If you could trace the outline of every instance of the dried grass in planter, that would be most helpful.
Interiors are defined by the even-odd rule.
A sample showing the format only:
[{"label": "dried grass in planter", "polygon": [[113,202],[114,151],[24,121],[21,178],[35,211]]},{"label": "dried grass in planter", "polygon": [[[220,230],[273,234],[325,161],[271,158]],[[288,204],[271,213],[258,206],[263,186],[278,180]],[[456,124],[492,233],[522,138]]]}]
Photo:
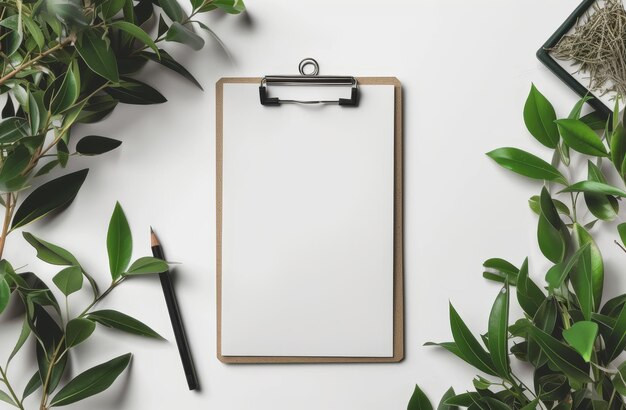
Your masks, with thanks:
[{"label": "dried grass in planter", "polygon": [[578,23],[571,34],[565,35],[551,51],[556,59],[573,61],[578,67],[577,73],[588,75],[589,79],[588,88],[592,91],[599,91],[601,96],[614,91],[619,97],[626,96],[626,12],[622,0],[608,0],[595,4],[584,20]]}]

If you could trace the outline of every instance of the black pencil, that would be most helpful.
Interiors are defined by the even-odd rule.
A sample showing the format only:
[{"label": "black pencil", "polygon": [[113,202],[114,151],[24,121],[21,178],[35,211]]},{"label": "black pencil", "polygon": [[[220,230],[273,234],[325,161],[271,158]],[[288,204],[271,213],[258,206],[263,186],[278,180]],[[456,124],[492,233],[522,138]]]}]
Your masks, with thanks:
[{"label": "black pencil", "polygon": [[[183,324],[172,282],[169,270],[159,274],[160,279],[165,299],[181,359],[189,388],[189,390],[194,390],[199,387],[196,373]],[[160,243],[152,228],[150,228],[151,234],[151,247],[154,258],[165,260],[164,254]]]}]

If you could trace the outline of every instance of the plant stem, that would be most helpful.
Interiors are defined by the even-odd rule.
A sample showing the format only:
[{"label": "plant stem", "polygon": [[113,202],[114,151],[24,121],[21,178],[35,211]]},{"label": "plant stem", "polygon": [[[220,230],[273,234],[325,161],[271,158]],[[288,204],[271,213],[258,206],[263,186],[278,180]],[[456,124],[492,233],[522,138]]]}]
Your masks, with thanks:
[{"label": "plant stem", "polygon": [[1,367],[0,368],[0,374],[4,383],[7,387],[12,398],[18,407],[19,409],[24,410],[24,408],[22,404],[18,398],[9,381],[6,374],[5,370]]},{"label": "plant stem", "polygon": [[5,214],[4,221],[2,227],[2,231],[0,234],[0,260],[2,257],[8,232],[10,222],[12,217],[14,206],[12,202],[13,195],[11,193],[7,193],[5,203]]},{"label": "plant stem", "polygon": [[112,282],[110,286],[99,296],[95,298],[94,299],[83,311],[78,317],[82,317],[87,314],[89,310],[105,297],[117,286],[121,283],[126,279],[126,277],[122,277],[116,281]]},{"label": "plant stem", "polygon": [[[519,383],[519,385],[512,383],[515,386],[520,390],[520,394],[524,397],[526,398],[527,397],[523,394],[523,390],[527,391],[531,394],[533,398],[538,398],[536,394],[518,377],[512,372],[510,373],[513,379]],[[539,402],[538,401],[539,407],[543,409],[543,405]]]},{"label": "plant stem", "polygon": [[21,64],[13,70],[1,78],[0,79],[0,85],[3,85],[7,81],[12,78],[21,71],[35,63],[50,54],[56,51],[61,49],[72,42],[73,38],[69,37],[64,40],[53,47],[41,53],[37,56]]},{"label": "plant stem", "polygon": [[47,410],[47,403],[48,393],[47,391],[50,380],[55,364],[58,355],[63,344],[65,339],[65,335],[63,335],[51,358],[50,358],[46,375],[45,380],[42,386],[42,398],[40,404],[40,410]]},{"label": "plant stem", "polygon": [[577,221],[577,214],[576,207],[577,197],[575,198],[573,193],[570,193],[571,200],[572,204],[573,222],[574,223],[578,222]]}]

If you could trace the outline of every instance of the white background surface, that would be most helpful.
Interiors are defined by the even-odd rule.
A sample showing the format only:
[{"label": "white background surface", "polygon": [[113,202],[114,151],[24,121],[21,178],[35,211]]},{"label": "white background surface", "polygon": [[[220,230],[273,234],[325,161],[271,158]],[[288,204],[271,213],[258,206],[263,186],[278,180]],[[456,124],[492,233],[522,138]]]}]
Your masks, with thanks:
[{"label": "white background surface", "polygon": [[[533,54],[578,3],[571,1],[329,1],[249,0],[249,15],[236,17],[214,15],[204,18],[229,47],[235,61],[230,63],[212,40],[199,54],[177,46],[170,48],[206,88],[203,93],[171,72],[148,68],[140,77],[163,92],[170,102],[156,107],[120,106],[105,123],[75,131],[74,137],[92,133],[124,139],[120,150],[99,158],[73,161],[71,169],[89,165],[91,172],[74,205],[57,218],[28,227],[30,231],[69,248],[104,286],[108,277],[104,240],[108,221],[116,199],[122,202],[135,234],[135,256],[148,254],[148,225],[153,224],[161,236],[169,259],[183,263],[178,269],[177,287],[203,391],[188,393],[157,278],[133,281],[116,290],[104,304],[142,319],[167,337],[169,342],[152,342],[102,329],[74,353],[73,373],[128,351],[135,353],[132,368],[105,394],[69,408],[113,409],[314,410],[379,410],[404,408],[417,381],[435,402],[451,384],[460,392],[471,387],[472,369],[446,353],[422,346],[425,341],[449,341],[448,301],[452,301],[471,328],[484,333],[490,308],[498,287],[481,279],[481,264],[487,257],[501,256],[519,264],[526,255],[533,257],[533,267],[544,263],[534,240],[536,221],[525,202],[540,186],[498,168],[483,153],[500,146],[520,146],[547,158],[548,152],[528,135],[522,121],[522,107],[532,81],[551,99],[560,115],[566,115],[577,97],[537,62]],[[323,74],[395,75],[403,82],[405,113],[405,233],[406,359],[400,364],[227,366],[215,358],[214,181],[214,82],[222,76],[294,73],[300,59],[310,56],[318,59]],[[608,295],[624,289],[625,282],[619,268],[624,258],[612,247],[613,231],[601,236],[600,245],[607,259]],[[34,251],[16,234],[10,239],[8,256],[16,266],[25,264],[49,280],[56,270],[34,261]],[[3,323],[0,351],[6,357],[9,344]],[[544,275],[535,268],[532,273],[536,278]]]},{"label": "white background surface", "polygon": [[[332,356],[393,357],[394,257],[394,183],[395,104],[394,85],[360,85],[359,109],[344,109],[335,105],[286,104],[280,107],[265,107],[259,103],[259,83],[224,83],[223,88],[222,232],[221,353],[225,356]],[[336,99],[349,93],[349,87],[274,87],[270,94],[281,98],[318,99]]]}]

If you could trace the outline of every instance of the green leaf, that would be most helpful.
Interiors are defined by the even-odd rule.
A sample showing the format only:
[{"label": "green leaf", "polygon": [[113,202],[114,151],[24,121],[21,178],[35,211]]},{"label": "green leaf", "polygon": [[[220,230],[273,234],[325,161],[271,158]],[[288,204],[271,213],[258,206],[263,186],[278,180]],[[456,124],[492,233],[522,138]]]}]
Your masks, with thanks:
[{"label": "green leaf", "polygon": [[24,137],[27,136],[27,125],[26,121],[22,118],[16,117],[9,117],[0,122],[0,144],[6,144],[10,143],[15,142]]},{"label": "green leaf", "polygon": [[594,130],[603,130],[605,125],[607,121],[607,117],[598,111],[594,111],[587,114],[579,119],[586,124]]},{"label": "green leaf", "polygon": [[489,354],[483,349],[467,327],[452,305],[450,303],[450,325],[455,343],[466,361],[483,372],[492,375],[496,375],[495,367]]},{"label": "green leaf", "polygon": [[1,112],[1,118],[6,118],[15,116],[15,108],[12,99],[8,93],[7,95],[6,102]]},{"label": "green leaf", "polygon": [[598,326],[596,323],[589,321],[581,321],[575,323],[568,329],[563,330],[563,337],[567,343],[579,353],[586,362],[590,361],[594,345],[598,332]]},{"label": "green leaf", "polygon": [[617,392],[623,396],[626,396],[626,362],[625,362],[618,366],[618,371],[612,380],[614,387]]},{"label": "green leaf", "polygon": [[184,16],[182,9],[176,0],[158,0],[158,3],[165,13],[172,21],[176,22],[180,22],[183,20]]},{"label": "green leaf", "polygon": [[557,289],[561,287],[573,267],[577,264],[582,252],[586,250],[590,246],[589,243],[586,243],[575,252],[566,264],[562,263],[555,264],[552,268],[550,268],[546,274],[545,278],[550,288]]},{"label": "green leaf", "polygon": [[40,375],[38,371],[34,373],[34,374],[28,382],[26,386],[22,395],[22,401],[36,391],[42,386],[42,383]]},{"label": "green leaf", "polygon": [[[43,102],[43,96],[41,93],[35,94],[31,92],[28,95],[29,103],[28,101],[29,109],[29,122],[31,126],[30,129],[30,135],[37,135],[42,118],[42,111],[44,111]],[[42,97],[38,100],[37,96]],[[41,102],[41,107],[40,104],[40,100]]]},{"label": "green leaf", "polygon": [[9,155],[6,158],[0,172],[0,181],[9,181],[19,176],[26,168],[30,162],[31,156],[27,148],[22,145],[18,145],[14,151]]},{"label": "green leaf", "polygon": [[125,276],[147,274],[151,274],[160,273],[167,271],[168,267],[167,263],[160,259],[152,257],[142,257],[133,262],[126,272],[123,275]]},{"label": "green leaf", "polygon": [[239,14],[245,10],[245,6],[243,0],[212,0],[211,5],[215,6],[225,12],[231,14]]},{"label": "green leaf", "polygon": [[607,195],[612,195],[620,197],[626,197],[626,192],[622,190],[611,185],[595,181],[580,181],[567,187],[559,192],[586,192]]},{"label": "green leaf", "polygon": [[80,92],[78,73],[75,73],[71,68],[67,70],[62,83],[59,89],[52,99],[50,106],[50,110],[53,115],[64,111],[74,104],[76,101]]},{"label": "green leaf", "polygon": [[540,399],[536,398],[528,404],[521,408],[520,410],[536,410],[539,400]]},{"label": "green leaf", "polygon": [[23,232],[22,235],[30,245],[36,249],[38,258],[50,264],[59,265],[80,266],[80,265],[76,258],[68,251],[58,246],[45,241],[27,232]]},{"label": "green leaf", "polygon": [[507,261],[499,258],[493,258],[486,260],[483,264],[484,270],[483,276],[488,279],[503,283],[507,282],[512,285],[516,284],[519,269]]},{"label": "green leaf", "polygon": [[203,48],[204,44],[204,39],[198,35],[189,28],[178,23],[179,22],[174,21],[168,30],[166,34],[166,41],[172,41],[184,44],[190,47],[195,50],[199,50]]},{"label": "green leaf", "polygon": [[626,223],[622,223],[617,226],[617,227],[620,238],[623,244],[626,246]]},{"label": "green leaf", "polygon": [[48,182],[35,189],[23,202],[16,211],[12,223],[12,230],[37,220],[43,217],[49,213],[67,206],[74,200],[88,173],[88,169],[84,169],[63,176]]},{"label": "green leaf", "polygon": [[118,357],[109,361],[94,367],[78,375],[62,388],[51,401],[51,407],[55,407],[67,405],[84,399],[99,393],[109,388],[117,378],[126,368],[130,362],[131,358],[130,353]]},{"label": "green leaf", "polygon": [[83,32],[79,39],[75,45],[77,51],[83,60],[92,71],[109,80],[115,83],[119,82],[119,75],[117,67],[117,62],[114,51],[110,48],[107,42],[103,38],[104,34],[100,31],[95,29],[91,29]]},{"label": "green leaf", "polygon": [[487,396],[480,398],[483,403],[487,404],[487,408],[490,410],[510,410],[510,406],[509,406],[497,399],[492,397]]},{"label": "green leaf", "polygon": [[76,26],[83,28],[87,26],[91,20],[84,14],[83,3],[78,0],[70,0],[68,1],[56,1],[47,3],[46,7],[53,13],[55,18],[64,22],[66,26]]},{"label": "green leaf", "polygon": [[554,263],[558,263],[562,262],[567,250],[566,245],[566,241],[562,234],[561,230],[554,227],[548,220],[545,215],[541,214],[538,223],[537,235],[538,243],[541,251],[545,257]]},{"label": "green leaf", "polygon": [[626,347],[626,304],[624,304],[616,320],[615,325],[609,334],[605,339],[607,358],[607,363],[609,363],[619,356]]},{"label": "green leaf", "polygon": [[545,217],[545,218],[555,229],[560,230],[563,228],[563,223],[559,216],[558,212],[552,199],[548,191],[544,185],[541,192],[539,204],[540,206],[540,215]]},{"label": "green leaf", "polygon": [[507,282],[500,291],[493,304],[489,319],[488,336],[488,347],[494,367],[500,377],[508,379],[510,372],[508,353],[508,328],[509,306],[509,287]]},{"label": "green leaf", "polygon": [[5,279],[4,277],[0,277],[0,313],[2,313],[6,308],[9,302],[10,298],[10,289],[9,285]]},{"label": "green leaf", "polygon": [[432,405],[429,400],[419,387],[420,386],[416,385],[414,391],[408,405],[407,410],[433,410]]},{"label": "green leaf", "polygon": [[529,330],[532,337],[539,345],[547,357],[551,364],[561,371],[571,379],[581,383],[593,382],[589,376],[589,367],[577,352],[537,327],[531,326]]},{"label": "green leaf", "polygon": [[622,307],[626,302],[626,294],[622,294],[607,301],[603,306],[601,310],[602,314],[614,317],[618,316],[620,312]]},{"label": "green leaf", "polygon": [[[124,21],[117,21],[110,24],[110,26],[114,27],[127,33],[141,42],[147,46],[154,50],[157,55],[160,53],[156,45],[149,35],[143,30],[139,27],[131,23]],[[174,2],[177,4],[176,0],[169,0]]]},{"label": "green leaf", "polygon": [[[554,205],[559,213],[570,217],[571,213],[567,205],[558,199],[552,198]],[[535,195],[530,198],[528,202],[530,207],[532,211],[538,215],[541,213],[540,202],[540,196]]]},{"label": "green leaf", "polygon": [[533,83],[525,104],[523,117],[526,126],[529,132],[542,144],[549,148],[555,149],[560,139],[558,129],[554,122],[556,119],[556,114],[552,105],[536,88]]},{"label": "green leaf", "polygon": [[23,322],[21,331],[17,341],[9,357],[8,362],[10,362],[15,356],[23,346],[26,341],[31,334],[31,330],[28,322],[28,318],[25,317]]},{"label": "green leaf", "polygon": [[139,53],[140,56],[158,63],[171,70],[176,72],[191,82],[195,85],[202,90],[203,89],[199,82],[194,78],[192,74],[166,52],[165,50],[159,49],[159,57],[156,54],[145,51]]},{"label": "green leaf", "polygon": [[20,18],[22,14],[20,10],[19,14],[15,14],[4,19],[5,20],[0,21],[0,25],[9,29],[7,34],[3,42],[3,49],[6,43],[6,56],[10,57],[19,49],[22,43],[23,39],[22,19]]},{"label": "green leaf", "polygon": [[467,393],[462,393],[450,398],[445,401],[445,404],[452,406],[468,407],[475,406],[471,408],[475,409],[477,408],[482,409],[482,407],[476,406],[475,401],[480,401],[480,395],[476,392],[465,392]]},{"label": "green leaf", "polygon": [[35,334],[41,342],[36,344],[36,354],[39,372],[41,378],[46,379],[50,373],[48,388],[49,393],[54,391],[58,385],[64,373],[67,361],[67,355],[63,355],[50,371],[50,359],[56,349],[64,347],[63,336],[63,332],[57,323],[47,312],[42,306],[36,306],[34,310],[34,328],[32,328]]},{"label": "green leaf", "polygon": [[579,248],[588,243],[590,251],[591,270],[592,292],[595,310],[599,309],[600,304],[603,292],[604,276],[604,266],[602,256],[598,247],[589,233],[583,227],[576,223],[573,226],[574,239],[577,247]]},{"label": "green leaf", "polygon": [[136,25],[141,26],[150,20],[154,15],[153,2],[150,0],[140,0],[134,7],[135,21]]},{"label": "green leaf", "polygon": [[69,159],[69,150],[66,143],[65,144],[64,140],[60,140],[57,144],[56,146],[57,150],[57,158],[61,167],[65,168]]},{"label": "green leaf", "polygon": [[529,316],[534,317],[542,304],[546,298],[540,288],[529,278],[528,271],[528,259],[525,260],[521,267],[518,275],[517,288],[517,298],[519,303],[522,308]]},{"label": "green leaf", "polygon": [[472,364],[465,359],[455,342],[445,342],[437,343],[431,342],[427,342],[423,345],[426,346],[436,346],[444,348],[444,349],[470,364]]},{"label": "green leaf", "polygon": [[66,344],[68,349],[79,344],[86,340],[93,332],[95,329],[95,323],[87,319],[81,318],[76,318],[69,321],[66,326]]},{"label": "green leaf", "polygon": [[556,121],[559,130],[561,135],[568,146],[577,151],[584,154],[601,157],[608,156],[606,148],[598,136],[590,127],[580,120],[570,119],[562,119]]},{"label": "green leaf", "polygon": [[105,91],[114,98],[123,103],[140,105],[155,104],[163,103],[167,101],[163,95],[149,85],[133,79],[125,78],[119,84],[113,87],[108,87]]},{"label": "green leaf", "polygon": [[[616,199],[609,195],[588,192],[584,192],[584,196],[587,206],[593,215],[602,220],[613,220],[617,215],[619,208]],[[600,169],[592,162],[588,161],[588,180],[606,184],[606,180]]]},{"label": "green leaf", "polygon": [[455,394],[454,390],[451,386],[442,397],[439,404],[437,408],[437,410],[458,410],[458,406],[449,405],[445,404],[446,401],[451,398],[455,396]]},{"label": "green leaf", "polygon": [[101,120],[111,113],[119,102],[107,94],[102,94],[91,98],[80,112],[76,120],[79,123],[93,123]]},{"label": "green leaf", "polygon": [[44,47],[45,43],[44,35],[38,25],[33,21],[31,17],[23,14],[22,17],[23,23],[37,45],[40,50]]},{"label": "green leaf", "polygon": [[[540,329],[549,334],[551,334],[555,327],[558,313],[557,303],[554,297],[550,296],[544,300],[536,313],[532,318],[532,322]],[[524,322],[523,337],[527,338],[527,353],[528,359],[537,369],[546,363],[547,358],[535,340],[527,337],[530,324],[530,321]]]},{"label": "green leaf", "polygon": [[53,281],[55,284],[64,295],[67,296],[81,289],[83,282],[83,277],[81,268],[77,266],[71,266],[61,270],[58,274],[54,276]]},{"label": "green leaf", "polygon": [[119,11],[121,11],[125,3],[125,0],[108,0],[103,2],[101,8],[103,19],[108,20],[112,19]]},{"label": "green leaf", "polygon": [[1,390],[0,391],[0,401],[7,403],[13,406],[18,407],[17,405],[11,397],[10,395],[5,392]]},{"label": "green leaf", "polygon": [[567,118],[574,119],[580,119],[580,115],[583,107],[588,101],[593,99],[594,98],[588,95],[584,95],[580,100],[579,99],[570,112],[570,113]]},{"label": "green leaf", "polygon": [[102,154],[110,151],[120,146],[122,143],[121,141],[105,137],[93,135],[83,137],[77,144],[76,147],[76,151],[82,155],[86,155],[89,156]]},{"label": "green leaf", "polygon": [[[160,37],[166,33],[169,28],[169,27],[163,18],[163,14],[159,15],[158,33],[157,33],[159,37]],[[161,52],[163,51],[162,49]]]},{"label": "green leaf", "polygon": [[159,339],[163,339],[159,334],[143,323],[123,313],[113,310],[102,310],[90,313],[87,317],[88,319],[96,322],[108,327],[111,327],[132,334]]},{"label": "green leaf", "polygon": [[596,301],[594,301],[593,286],[593,281],[591,267],[591,251],[589,246],[581,254],[577,265],[577,269],[570,275],[572,286],[579,302],[580,308],[585,319],[590,321],[591,317],[591,314],[595,312]]},{"label": "green leaf", "polygon": [[[626,155],[626,130],[622,124],[620,124],[609,134],[611,135],[610,146],[611,151],[610,153],[610,157],[615,166],[619,170],[623,162]],[[607,133],[608,136],[608,130]]]},{"label": "green leaf", "polygon": [[129,265],[132,252],[132,236],[128,222],[121,205],[117,202],[109,224],[107,236],[107,248],[111,275],[114,281],[119,278]]},{"label": "green leaf", "polygon": [[486,154],[503,167],[517,173],[534,179],[554,181],[567,186],[566,178],[554,167],[545,161],[525,151],[515,148],[506,147],[494,150]]}]

